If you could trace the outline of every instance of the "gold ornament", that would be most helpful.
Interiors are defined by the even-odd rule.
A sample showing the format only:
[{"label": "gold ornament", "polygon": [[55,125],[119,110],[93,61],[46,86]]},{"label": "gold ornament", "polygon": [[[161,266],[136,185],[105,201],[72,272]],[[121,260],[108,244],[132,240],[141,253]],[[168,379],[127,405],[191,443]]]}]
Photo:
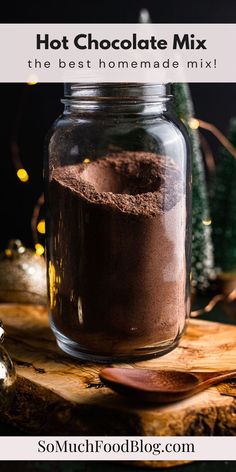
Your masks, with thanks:
[{"label": "gold ornament", "polygon": [[31,249],[26,249],[22,244],[20,240],[10,240],[8,247],[4,252],[0,254],[0,302],[26,303],[35,304],[47,304],[46,276],[46,266],[44,258]]},{"label": "gold ornament", "polygon": [[[0,345],[0,411],[3,411],[7,407],[8,407],[12,399],[15,390],[15,386],[16,376],[14,365],[11,359],[5,349]],[[0,342],[3,342],[4,332],[1,321],[0,320]]]}]

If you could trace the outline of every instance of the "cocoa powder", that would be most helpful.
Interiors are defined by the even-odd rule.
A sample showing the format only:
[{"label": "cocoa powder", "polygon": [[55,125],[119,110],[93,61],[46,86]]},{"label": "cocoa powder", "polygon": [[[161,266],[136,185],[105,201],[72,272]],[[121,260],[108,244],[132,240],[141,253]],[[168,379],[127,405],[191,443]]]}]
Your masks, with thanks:
[{"label": "cocoa powder", "polygon": [[184,184],[180,170],[170,158],[152,153],[138,152],[121,152],[104,157],[90,163],[60,167],[53,170],[50,186],[51,207],[53,211],[53,246],[52,251],[55,255],[52,262],[56,275],[52,311],[52,318],[55,328],[64,335],[78,343],[82,352],[90,352],[101,356],[126,357],[130,355],[147,355],[169,346],[179,337],[184,327],[186,314],[185,299],[186,270],[185,251],[185,233],[186,217]]}]

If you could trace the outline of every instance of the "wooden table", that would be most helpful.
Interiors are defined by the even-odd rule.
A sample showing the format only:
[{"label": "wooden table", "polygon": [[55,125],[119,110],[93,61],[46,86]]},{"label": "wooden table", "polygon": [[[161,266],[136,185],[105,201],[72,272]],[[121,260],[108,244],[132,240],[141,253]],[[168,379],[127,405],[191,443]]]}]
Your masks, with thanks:
[{"label": "wooden table", "polygon": [[[7,333],[5,345],[15,362],[18,376],[17,385],[17,394],[11,407],[3,416],[4,420],[28,433],[54,435],[161,435],[236,435],[236,380],[209,389],[189,399],[177,403],[164,406],[148,406],[136,404],[104,387],[101,383],[98,375],[101,365],[80,362],[72,359],[59,350],[48,324],[47,310],[43,307],[27,305],[1,304],[0,309],[0,318],[3,322]],[[236,368],[236,326],[199,320],[190,320],[186,333],[177,349],[162,357],[129,365],[133,366],[167,369],[171,368],[190,370],[224,370]],[[161,467],[175,464],[166,462],[150,461],[145,464],[151,467]]]}]

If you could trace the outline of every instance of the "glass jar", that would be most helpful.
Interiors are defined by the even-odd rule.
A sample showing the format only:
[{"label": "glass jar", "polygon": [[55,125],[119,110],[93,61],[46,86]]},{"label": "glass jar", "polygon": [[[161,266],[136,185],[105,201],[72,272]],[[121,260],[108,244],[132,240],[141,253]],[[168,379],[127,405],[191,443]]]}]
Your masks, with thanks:
[{"label": "glass jar", "polygon": [[75,357],[99,362],[126,361],[138,360],[164,354],[175,347],[183,333],[190,310],[191,186],[190,148],[186,130],[169,109],[170,99],[169,86],[161,84],[118,83],[114,84],[70,84],[65,86],[64,112],[54,125],[48,141],[48,158],[46,162],[47,197],[47,256],[51,327],[62,350]]}]

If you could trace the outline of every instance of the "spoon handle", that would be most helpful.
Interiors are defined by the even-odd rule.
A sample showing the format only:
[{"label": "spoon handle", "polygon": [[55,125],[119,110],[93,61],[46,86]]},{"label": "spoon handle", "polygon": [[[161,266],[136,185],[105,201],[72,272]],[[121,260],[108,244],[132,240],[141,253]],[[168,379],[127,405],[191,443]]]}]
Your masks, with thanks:
[{"label": "spoon handle", "polygon": [[206,385],[213,385],[221,381],[232,378],[236,377],[236,371],[235,369],[233,370],[214,372],[192,372],[199,380],[201,382],[205,384]]}]

